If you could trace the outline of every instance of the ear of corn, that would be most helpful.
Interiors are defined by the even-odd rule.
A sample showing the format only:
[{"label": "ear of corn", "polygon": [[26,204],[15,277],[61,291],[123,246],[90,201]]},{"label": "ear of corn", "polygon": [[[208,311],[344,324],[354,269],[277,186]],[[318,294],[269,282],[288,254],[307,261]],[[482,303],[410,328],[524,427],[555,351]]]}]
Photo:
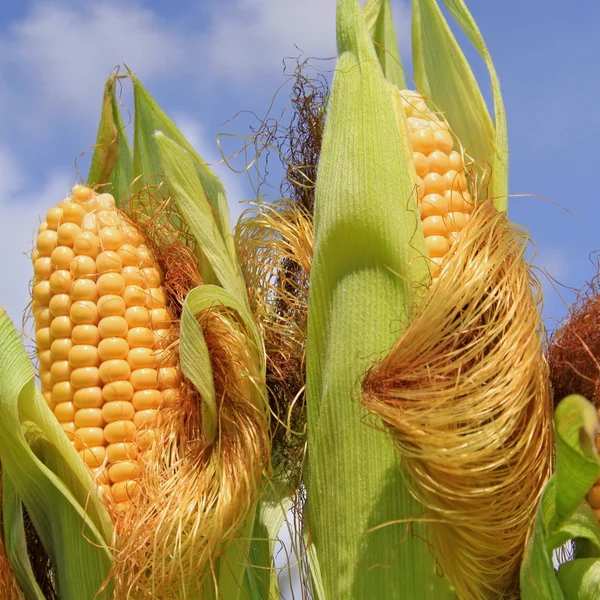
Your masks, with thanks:
[{"label": "ear of corn", "polygon": [[355,0],[343,0],[338,3],[337,24],[339,57],[331,90],[317,180],[314,255],[310,281],[307,358],[308,463],[306,472],[307,516],[312,561],[318,560],[325,598],[388,599],[437,597],[451,597],[443,579],[435,576],[435,565],[424,538],[424,527],[409,520],[422,511],[403,484],[398,459],[388,438],[368,423],[358,401],[358,382],[370,363],[389,348],[429,278],[425,241],[420,230],[417,201],[386,84],[359,5]]},{"label": "ear of corn", "polygon": [[108,194],[97,195],[88,187],[75,185],[71,196],[49,211],[40,227],[35,250],[32,255],[34,271],[32,312],[34,316],[41,388],[50,408],[98,483],[99,494],[120,510],[135,495],[140,468],[138,455],[147,450],[154,437],[152,423],[161,407],[170,408],[177,403],[180,375],[178,366],[164,349],[172,337],[170,329],[173,318],[167,306],[161,271],[136,229],[117,211],[113,197]]},{"label": "ear of corn", "polygon": [[[184,228],[192,250],[197,254],[203,285],[189,291],[183,310],[180,344],[184,373],[199,386],[203,402],[194,405],[186,419],[188,425],[165,442],[165,455],[154,456],[169,472],[169,484],[160,485],[157,479],[149,482],[152,492],[140,499],[139,518],[132,525],[116,569],[120,593],[130,593],[150,589],[156,594],[200,593],[210,599],[225,589],[232,600],[242,594],[259,493],[263,484],[261,476],[268,465],[268,407],[264,386],[264,350],[253,321],[247,316],[248,299],[234,250],[225,195],[222,185],[135,77],[131,76],[134,88],[135,122],[133,172],[136,194],[131,204],[144,210],[144,198],[158,193],[176,208],[178,221],[171,221],[172,212],[160,210],[156,218],[161,226]],[[130,561],[143,565],[141,578],[130,569]],[[169,465],[168,454],[173,456],[174,463]],[[207,302],[198,304],[199,297]]]}]

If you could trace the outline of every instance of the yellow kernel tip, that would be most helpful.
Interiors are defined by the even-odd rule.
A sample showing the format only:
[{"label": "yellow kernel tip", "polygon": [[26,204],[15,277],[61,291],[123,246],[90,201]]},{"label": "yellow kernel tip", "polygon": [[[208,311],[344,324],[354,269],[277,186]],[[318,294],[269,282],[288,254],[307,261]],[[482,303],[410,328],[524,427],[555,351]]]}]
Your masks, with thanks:
[{"label": "yellow kernel tip", "polygon": [[84,185],[75,185],[72,189],[72,198],[78,202],[86,202],[92,197],[93,193],[92,189]]}]

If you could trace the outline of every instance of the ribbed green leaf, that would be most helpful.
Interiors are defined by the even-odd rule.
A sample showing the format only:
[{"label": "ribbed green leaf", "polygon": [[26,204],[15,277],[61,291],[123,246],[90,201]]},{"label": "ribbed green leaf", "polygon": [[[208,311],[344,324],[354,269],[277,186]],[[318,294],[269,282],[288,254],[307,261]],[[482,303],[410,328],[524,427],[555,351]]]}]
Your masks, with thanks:
[{"label": "ribbed green leaf", "polygon": [[312,549],[320,568],[324,600],[448,598],[435,573],[435,566],[425,538],[424,526],[399,522],[423,514],[405,487],[390,437],[376,428],[359,405],[360,382],[368,367],[391,348],[417,299],[413,293],[429,278],[425,250],[407,164],[385,80],[357,0],[339,0],[337,16],[337,35],[339,56],[331,91],[316,188],[315,251],[310,284],[307,361],[308,450],[306,479],[308,524]]},{"label": "ribbed green leaf", "polygon": [[10,478],[7,474],[3,472],[2,491],[2,506],[4,525],[4,532],[0,532],[5,534],[5,544],[7,555],[11,563],[20,587],[27,599],[46,600],[35,578],[28,554],[23,516],[23,507]]},{"label": "ribbed green leaf", "polygon": [[193,384],[199,393],[202,400],[203,416],[202,422],[203,432],[209,442],[214,440],[217,429],[217,411],[212,368],[209,354],[202,330],[196,318],[196,314],[200,312],[200,304],[197,300],[200,288],[196,288],[187,295],[182,311],[180,326],[180,355],[181,367],[184,374]]},{"label": "ribbed green leaf", "polygon": [[492,167],[493,178],[490,193],[496,198],[495,205],[498,210],[508,210],[508,166],[509,160],[506,115],[498,77],[491,57],[484,40],[475,21],[465,5],[464,0],[442,0],[463,31],[484,60],[490,75],[494,105],[494,120],[495,140]]},{"label": "ribbed green leaf", "polygon": [[258,376],[264,378],[266,368],[262,351],[262,340],[254,322],[245,306],[223,289],[213,285],[203,285],[192,290],[188,293],[182,310],[181,323],[180,355],[182,368],[185,375],[195,386],[202,398],[203,406],[203,423],[204,433],[211,442],[214,438],[217,426],[217,414],[216,403],[210,358],[201,328],[196,318],[203,310],[219,305],[234,310],[240,317],[250,335],[250,341],[257,350]]},{"label": "ribbed green leaf", "polygon": [[248,600],[244,593],[244,584],[246,580],[248,564],[249,564],[249,550],[251,545],[255,522],[256,512],[255,506],[246,516],[243,526],[229,545],[219,560],[218,577],[218,588],[219,598],[226,598],[232,600]]},{"label": "ribbed green leaf", "polygon": [[[600,527],[594,513],[585,500],[585,496],[600,475],[600,459],[595,449],[595,436],[598,431],[598,418],[594,406],[581,396],[571,395],[560,402],[555,413],[556,447],[556,472],[545,487],[537,512],[533,534],[526,549],[521,570],[521,592],[523,600],[559,600],[575,598],[594,598],[587,590],[600,588],[600,570],[597,565],[585,558],[579,558],[561,567],[558,579],[552,561],[553,552],[569,539],[584,539],[597,557],[600,549]],[[590,584],[595,576],[595,587]],[[592,561],[600,561],[596,557]]]},{"label": "ribbed green leaf", "polygon": [[154,136],[156,141],[155,145],[167,181],[176,203],[190,231],[196,240],[201,251],[210,264],[217,278],[219,284],[241,303],[247,306],[247,294],[243,278],[236,258],[232,258],[228,252],[213,215],[211,206],[207,200],[189,152],[158,130]]},{"label": "ribbed green leaf", "polygon": [[153,136],[154,132],[158,130],[181,146],[190,154],[202,187],[203,193],[211,204],[221,236],[231,259],[235,260],[236,256],[225,189],[223,184],[185,138],[177,127],[158,105],[136,77],[130,74],[134,88],[135,125],[134,144],[134,156],[133,165],[134,177],[139,177],[137,184],[140,188],[149,184],[156,184],[161,182],[162,166],[160,155]]},{"label": "ribbed green leaf", "polygon": [[310,539],[308,535],[305,535],[305,542],[307,549],[307,555],[310,568],[310,573],[313,592],[315,600],[324,600],[326,597],[321,569],[317,553],[313,544],[310,543]]},{"label": "ribbed green leaf", "polygon": [[9,520],[5,520],[5,535],[15,549],[22,534],[22,515],[15,508],[16,497],[23,503],[56,571],[58,589],[61,600],[92,600],[108,574],[113,559],[107,544],[111,543],[112,527],[110,518],[93,491],[94,485],[82,461],[68,440],[34,383],[33,369],[21,340],[6,313],[0,309],[0,449],[3,472],[10,480],[9,493],[14,490],[12,509],[8,513]]},{"label": "ribbed green leaf", "polygon": [[392,14],[389,0],[367,0],[363,8],[364,15],[368,29],[375,45],[375,49],[385,77],[389,82],[394,84],[400,89],[404,89],[406,85]]},{"label": "ribbed green leaf", "polygon": [[119,106],[115,93],[118,77],[114,75],[107,80],[104,92],[101,115],[94,152],[91,163],[87,183],[91,186],[102,185],[101,190],[112,194],[118,206],[124,201],[132,179],[132,153],[123,123]]},{"label": "ribbed green leaf", "polygon": [[557,577],[562,589],[563,596],[565,600],[600,600],[600,560],[592,558],[587,559],[577,559],[561,566],[560,570]]},{"label": "ribbed green leaf", "polygon": [[491,178],[481,182],[480,192],[495,198],[496,208],[506,211],[508,188],[508,156],[505,114],[498,81],[491,59],[475,23],[461,0],[449,0],[445,2],[487,63],[492,79],[495,103],[496,127],[494,127],[481,92],[470,66],[440,9],[436,0],[413,0],[413,18],[412,29],[414,74],[418,90],[427,96],[434,108],[442,113],[467,152],[481,168],[491,173]]}]

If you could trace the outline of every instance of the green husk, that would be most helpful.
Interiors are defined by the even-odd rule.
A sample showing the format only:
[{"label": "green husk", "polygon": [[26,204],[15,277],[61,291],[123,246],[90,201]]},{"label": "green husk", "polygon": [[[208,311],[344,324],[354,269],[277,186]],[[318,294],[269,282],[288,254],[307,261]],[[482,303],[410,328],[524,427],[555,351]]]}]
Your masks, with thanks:
[{"label": "green husk", "polygon": [[[194,165],[203,192],[198,201],[206,199],[210,202],[216,225],[232,262],[236,259],[227,200],[223,184],[185,138],[177,127],[158,105],[136,77],[130,74],[134,89],[135,123],[133,173],[135,180],[134,188],[142,189],[163,183],[162,171],[163,166],[158,147],[154,138],[154,132],[161,131],[167,137],[187,151]],[[209,281],[205,276],[205,281]]]},{"label": "green husk", "polygon": [[61,600],[91,600],[95,598],[109,598],[109,588],[102,594],[96,596],[111,567],[112,555],[109,546],[112,540],[112,524],[104,507],[95,494],[93,482],[80,458],[66,437],[34,382],[34,372],[22,342],[6,313],[0,308],[0,452],[4,481],[3,518],[7,554],[13,565],[20,585],[28,598],[39,598],[39,588],[34,580],[24,544],[23,503],[54,568],[57,588]]},{"label": "green husk", "polygon": [[119,76],[113,74],[108,80],[105,86],[100,120],[96,142],[88,176],[87,183],[90,187],[101,186],[101,192],[111,193],[115,199],[116,205],[120,206],[126,198],[127,192],[132,179],[132,154],[122,118],[118,100],[115,92]]},{"label": "green husk", "polygon": [[317,182],[315,225],[315,252],[310,283],[307,362],[308,450],[306,478],[309,557],[317,557],[324,599],[399,598],[447,598],[441,576],[437,578],[423,527],[415,523],[422,510],[404,486],[390,439],[374,428],[359,404],[360,380],[371,361],[387,352],[404,326],[429,277],[424,244],[404,149],[397,130],[394,112],[383,75],[360,8],[356,0],[342,0],[338,3],[337,32],[339,56],[330,97]]},{"label": "green husk", "polygon": [[367,27],[375,45],[375,49],[385,77],[391,83],[395,85],[400,89],[404,89],[406,85],[397,39],[392,17],[390,0],[367,0],[363,8],[364,15]]},{"label": "green husk", "polygon": [[[585,499],[588,492],[600,475],[600,458],[595,448],[595,438],[600,426],[595,408],[583,396],[571,395],[560,402],[555,413],[556,451],[556,472],[546,485],[537,512],[532,534],[527,547],[521,570],[521,599],[526,600],[539,600],[588,599],[597,598],[600,587],[600,527],[593,511]],[[557,576],[553,563],[553,552],[571,539],[585,541],[586,551],[582,556],[561,566]]]},{"label": "green husk", "polygon": [[469,65],[438,5],[437,0],[413,0],[413,61],[416,85],[419,92],[425,95],[436,109],[442,111],[453,132],[460,141],[468,155],[474,159],[479,197],[492,197],[497,210],[508,210],[508,145],[505,113],[498,78],[486,46],[476,24],[462,0],[443,0],[445,5],[483,58],[490,73],[494,102],[494,122],[492,122],[480,89]]}]

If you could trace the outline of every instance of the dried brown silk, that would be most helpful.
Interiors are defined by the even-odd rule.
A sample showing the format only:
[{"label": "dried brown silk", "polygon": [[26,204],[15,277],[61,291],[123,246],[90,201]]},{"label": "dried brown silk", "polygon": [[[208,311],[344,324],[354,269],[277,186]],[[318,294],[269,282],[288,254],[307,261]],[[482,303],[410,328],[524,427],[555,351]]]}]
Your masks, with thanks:
[{"label": "dried brown silk", "polygon": [[540,494],[551,472],[552,450],[551,403],[547,369],[542,350],[542,329],[538,307],[539,287],[523,257],[527,238],[487,201],[480,203],[454,247],[455,252],[387,357],[371,369],[364,381],[363,404],[382,419],[393,435],[411,491],[429,509],[425,519],[430,522],[430,537],[440,564],[462,600],[492,597],[519,598],[519,566]]},{"label": "dried brown silk", "polygon": [[577,299],[570,307],[568,314],[560,326],[556,328],[551,337],[548,349],[548,360],[555,404],[557,404],[567,395],[576,393],[585,396],[598,408],[600,407],[600,272],[579,292]]},{"label": "dried brown silk", "polygon": [[313,254],[313,239],[312,216],[293,202],[284,200],[268,205],[259,205],[256,211],[241,219],[236,230],[236,246],[249,294],[251,306],[264,339],[267,361],[267,377],[272,415],[273,459],[289,480],[292,487],[296,487],[301,479],[301,466],[305,440],[304,396],[308,293],[308,286]]},{"label": "dried brown silk", "polygon": [[248,290],[251,307],[264,339],[267,361],[267,382],[271,411],[272,454],[276,477],[289,485],[291,491],[297,490],[301,484],[306,441],[305,386],[306,345],[309,281],[313,255],[313,219],[316,178],[325,121],[325,105],[329,94],[325,77],[310,72],[313,68],[309,60],[298,60],[292,76],[293,84],[290,96],[291,116],[287,124],[266,119],[262,128],[256,133],[255,140],[258,147],[274,148],[285,172],[280,190],[283,198],[270,203],[260,203],[243,214],[236,227],[235,242],[240,263]]},{"label": "dried brown silk", "polygon": [[[218,432],[215,441],[209,444],[203,435],[201,399],[192,384],[184,378],[179,405],[173,409],[160,411],[158,422],[153,426],[157,438],[145,457],[140,483],[141,492],[129,505],[125,513],[116,517],[117,548],[115,565],[111,576],[115,598],[147,598],[180,597],[183,592],[195,597],[207,586],[213,586],[214,563],[239,532],[259,493],[260,478],[268,464],[268,418],[252,403],[253,393],[248,387],[262,384],[252,379],[251,357],[247,333],[235,315],[222,307],[214,307],[197,315],[209,350],[214,379],[218,418]],[[179,320],[186,293],[203,282],[187,231],[172,224],[183,223],[169,197],[164,200],[156,190],[147,190],[125,211],[146,239],[165,275],[164,285],[175,317]],[[178,340],[174,338],[171,351],[178,354]]]}]

